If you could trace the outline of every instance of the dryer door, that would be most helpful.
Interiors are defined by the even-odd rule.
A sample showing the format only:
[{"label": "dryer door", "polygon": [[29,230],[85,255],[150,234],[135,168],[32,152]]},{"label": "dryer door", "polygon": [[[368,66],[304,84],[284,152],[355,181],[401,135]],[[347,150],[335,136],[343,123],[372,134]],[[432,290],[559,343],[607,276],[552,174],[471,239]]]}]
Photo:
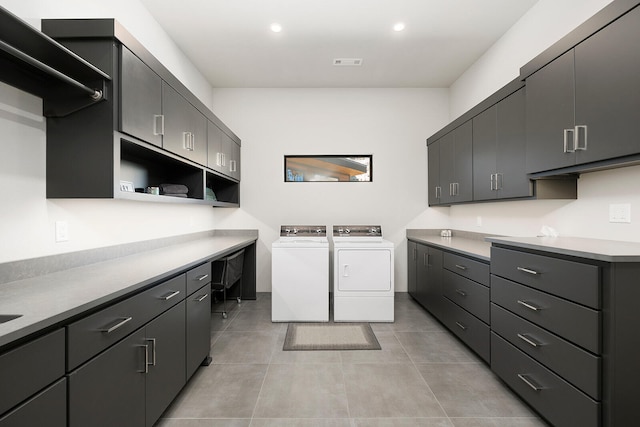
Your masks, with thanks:
[{"label": "dryer door", "polygon": [[337,273],[338,291],[361,291],[365,292],[378,291],[391,291],[391,265],[392,259],[391,250],[387,249],[337,249],[338,253],[337,260]]}]

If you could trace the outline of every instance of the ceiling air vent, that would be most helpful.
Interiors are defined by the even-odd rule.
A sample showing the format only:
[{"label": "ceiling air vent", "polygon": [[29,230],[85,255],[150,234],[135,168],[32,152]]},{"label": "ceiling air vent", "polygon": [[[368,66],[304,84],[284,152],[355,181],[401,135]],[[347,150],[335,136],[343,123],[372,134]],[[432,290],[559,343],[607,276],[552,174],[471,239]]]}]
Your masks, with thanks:
[{"label": "ceiling air vent", "polygon": [[361,66],[362,64],[362,58],[335,58],[333,61],[333,65],[336,66]]}]

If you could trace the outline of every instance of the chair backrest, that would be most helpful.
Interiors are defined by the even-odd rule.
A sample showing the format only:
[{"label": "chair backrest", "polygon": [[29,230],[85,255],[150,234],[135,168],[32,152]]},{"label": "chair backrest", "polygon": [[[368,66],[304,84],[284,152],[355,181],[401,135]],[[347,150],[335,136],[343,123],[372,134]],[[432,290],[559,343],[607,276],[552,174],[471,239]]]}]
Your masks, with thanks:
[{"label": "chair backrest", "polygon": [[243,269],[244,253],[244,249],[243,249],[233,254],[225,257],[226,266],[223,279],[223,283],[227,288],[231,286],[237,282],[241,278]]}]

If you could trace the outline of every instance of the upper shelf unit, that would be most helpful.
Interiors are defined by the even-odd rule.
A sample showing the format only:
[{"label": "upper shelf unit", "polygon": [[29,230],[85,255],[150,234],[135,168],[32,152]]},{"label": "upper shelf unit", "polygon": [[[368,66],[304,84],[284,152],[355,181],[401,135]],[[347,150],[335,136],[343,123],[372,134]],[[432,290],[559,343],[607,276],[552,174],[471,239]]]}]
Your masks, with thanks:
[{"label": "upper shelf unit", "polygon": [[105,90],[106,82],[111,80],[111,77],[49,37],[0,6],[0,81],[44,99],[43,115],[47,117],[60,117],[101,101],[106,97]]}]

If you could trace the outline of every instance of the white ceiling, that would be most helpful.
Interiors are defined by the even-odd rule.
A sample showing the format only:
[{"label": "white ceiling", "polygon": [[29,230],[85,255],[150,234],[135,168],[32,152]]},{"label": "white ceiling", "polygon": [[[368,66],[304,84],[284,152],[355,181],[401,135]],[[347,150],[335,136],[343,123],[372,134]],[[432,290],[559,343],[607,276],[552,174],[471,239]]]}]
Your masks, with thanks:
[{"label": "white ceiling", "polygon": [[[144,5],[214,87],[448,87],[523,15],[535,4],[538,0],[141,0]],[[337,67],[333,65],[333,58],[363,58],[361,67]],[[404,32],[394,32],[392,26],[400,20],[406,24]],[[269,27],[275,21],[283,26],[282,33],[273,33]]]}]

